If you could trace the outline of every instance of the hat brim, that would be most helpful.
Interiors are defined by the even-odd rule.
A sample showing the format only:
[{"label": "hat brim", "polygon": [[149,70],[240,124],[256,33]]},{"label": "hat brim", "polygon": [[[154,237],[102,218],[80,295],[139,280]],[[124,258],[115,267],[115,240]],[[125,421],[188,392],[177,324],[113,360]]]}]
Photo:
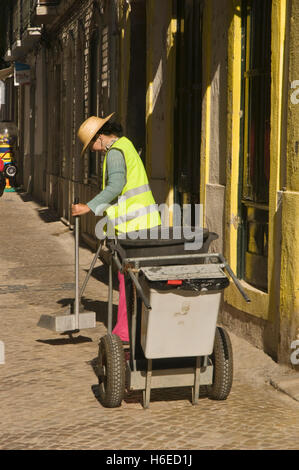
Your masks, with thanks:
[{"label": "hat brim", "polygon": [[97,133],[103,126],[115,113],[114,111],[113,113],[106,117],[107,118],[102,119],[102,121],[103,122],[99,123],[99,126],[95,128],[94,132],[91,135],[88,141],[85,143],[83,148],[81,152],[81,156],[83,156],[83,155],[89,146],[92,140]]}]

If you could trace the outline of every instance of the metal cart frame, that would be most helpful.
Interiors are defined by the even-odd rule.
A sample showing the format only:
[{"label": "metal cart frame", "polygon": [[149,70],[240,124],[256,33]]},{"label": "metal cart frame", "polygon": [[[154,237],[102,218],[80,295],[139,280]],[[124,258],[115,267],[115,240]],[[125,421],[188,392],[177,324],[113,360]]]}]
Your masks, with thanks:
[{"label": "metal cart frame", "polygon": [[[199,390],[201,385],[212,385],[213,381],[213,370],[214,366],[208,356],[198,356],[195,360],[195,367],[183,367],[154,369],[152,359],[146,359],[146,368],[141,370],[137,368],[135,352],[136,340],[137,310],[137,298],[136,296],[131,313],[130,344],[130,360],[126,360],[126,384],[128,390],[143,390],[143,404],[144,408],[148,408],[150,401],[151,388],[158,388],[181,387],[192,386],[192,404],[197,404],[199,399]],[[140,268],[143,263],[150,267],[151,262],[164,262],[174,264],[184,261],[188,264],[188,260],[192,259],[192,261],[198,260],[205,263],[217,260],[217,264],[221,269],[226,269],[240,292],[246,301],[250,302],[240,283],[236,277],[228,264],[221,254],[217,253],[204,253],[194,254],[158,256],[134,257],[125,257],[120,261],[118,252],[112,249],[109,266],[108,312],[108,335],[111,335],[112,327],[112,312],[113,304],[112,299],[113,289],[112,285],[113,267],[114,262],[119,271],[129,276],[133,284],[133,288],[144,304],[146,308],[150,310],[151,306],[149,301],[145,295],[139,281]]]}]

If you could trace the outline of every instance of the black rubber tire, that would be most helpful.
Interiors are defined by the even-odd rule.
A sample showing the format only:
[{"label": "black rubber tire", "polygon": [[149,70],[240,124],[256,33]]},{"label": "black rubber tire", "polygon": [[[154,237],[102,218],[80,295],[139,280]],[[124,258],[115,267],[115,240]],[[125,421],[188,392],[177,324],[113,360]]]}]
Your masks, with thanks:
[{"label": "black rubber tire", "polygon": [[100,339],[99,347],[98,362],[99,390],[99,399],[102,405],[109,408],[119,407],[124,397],[125,389],[125,359],[123,346],[119,336],[112,334],[108,334]]},{"label": "black rubber tire", "polygon": [[213,372],[213,381],[212,385],[207,386],[207,393],[209,398],[215,400],[225,400],[228,396],[231,390],[233,379],[233,355],[231,342],[228,334],[221,326],[216,328],[213,353],[209,357],[214,367]]},{"label": "black rubber tire", "polygon": [[7,164],[4,169],[6,177],[11,179],[15,177],[17,173],[17,169],[16,165],[12,164]]}]

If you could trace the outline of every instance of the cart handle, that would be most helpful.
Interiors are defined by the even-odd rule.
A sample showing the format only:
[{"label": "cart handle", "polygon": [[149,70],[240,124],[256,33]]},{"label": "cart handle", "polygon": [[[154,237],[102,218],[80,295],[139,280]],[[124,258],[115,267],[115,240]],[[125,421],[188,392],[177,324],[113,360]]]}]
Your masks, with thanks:
[{"label": "cart handle", "polygon": [[[148,310],[151,310],[151,306],[147,298],[144,293],[140,284],[137,277],[136,276],[133,271],[137,271],[127,266],[126,269],[128,273],[136,288],[137,292],[143,301],[145,305]],[[115,254],[113,258],[120,272],[122,272],[123,268],[117,256],[117,255],[116,251]]]},{"label": "cart handle", "polygon": [[194,254],[179,255],[173,256],[174,255],[157,256],[149,257],[129,258],[125,258],[122,263],[138,262],[142,261],[161,260],[183,259],[190,258],[194,259],[197,258],[218,258],[221,262],[223,266],[228,272],[235,284],[237,288],[247,303],[251,302],[250,298],[246,294],[241,284],[224,258],[221,254],[217,253],[200,253]]},{"label": "cart handle", "polygon": [[248,303],[252,302],[251,301],[251,300],[247,295],[244,290],[240,282],[236,277],[234,273],[230,267],[227,262],[221,254],[219,254],[217,255],[223,264],[224,268],[226,269],[233,280],[236,286],[243,297],[246,301]]},{"label": "cart handle", "polygon": [[150,304],[146,296],[145,296],[141,286],[137,278],[130,268],[127,268],[127,272],[128,272],[131,279],[134,282],[137,292],[143,301],[147,309],[150,310],[152,309]]}]

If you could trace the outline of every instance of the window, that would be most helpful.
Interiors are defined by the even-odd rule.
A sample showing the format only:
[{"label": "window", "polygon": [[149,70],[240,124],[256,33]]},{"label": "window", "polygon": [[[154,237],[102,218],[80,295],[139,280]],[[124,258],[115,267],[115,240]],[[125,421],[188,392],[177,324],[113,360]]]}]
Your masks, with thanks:
[{"label": "window", "polygon": [[101,79],[101,84],[102,88],[110,87],[109,86],[109,54],[108,33],[108,28],[106,25],[102,30],[102,43],[101,47],[102,55]]},{"label": "window", "polygon": [[269,202],[270,150],[270,116],[271,104],[270,100],[271,84],[271,0],[243,0],[242,5],[242,98],[243,126],[241,140],[240,180],[240,209],[241,223],[239,233],[239,259],[238,272],[239,276],[258,288],[267,291],[268,228]]}]

